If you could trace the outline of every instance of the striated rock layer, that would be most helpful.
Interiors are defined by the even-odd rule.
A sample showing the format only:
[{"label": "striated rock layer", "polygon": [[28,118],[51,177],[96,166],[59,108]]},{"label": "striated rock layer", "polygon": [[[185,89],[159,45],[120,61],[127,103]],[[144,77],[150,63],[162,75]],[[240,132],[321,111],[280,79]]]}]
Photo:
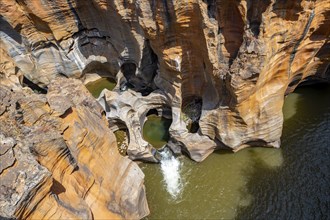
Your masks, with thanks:
[{"label": "striated rock layer", "polygon": [[[35,203],[27,203],[9,213],[22,217],[52,215],[88,218],[99,213],[108,213],[110,217],[139,218],[148,213],[142,186],[143,176],[135,165],[115,152],[113,135],[103,121],[108,118],[112,130],[127,129],[129,138],[127,153],[130,158],[156,161],[153,147],[143,139],[142,128],[149,110],[156,109],[159,113],[172,118],[169,146],[177,153],[184,151],[194,160],[202,161],[216,149],[229,148],[236,151],[249,146],[279,147],[283,121],[282,108],[285,95],[291,92],[302,82],[329,82],[330,76],[330,28],[330,0],[302,0],[294,1],[272,0],[170,0],[166,1],[142,0],[45,1],[35,0],[0,0],[0,69],[1,83],[10,89],[1,88],[1,92],[10,94],[2,97],[25,97],[16,110],[1,106],[2,117],[1,126],[10,124],[7,115],[22,110],[25,125],[17,131],[28,133],[24,135],[16,134],[14,130],[7,133],[2,129],[1,141],[10,142],[1,148],[1,156],[6,155],[0,167],[6,171],[10,167],[20,169],[16,163],[27,157],[36,158],[38,163],[32,159],[23,166],[38,170],[40,179],[31,178],[30,189],[40,189],[34,195]],[[74,78],[84,81],[90,75],[116,78],[117,86],[112,92],[104,90],[98,100],[106,113],[105,118],[100,117],[101,111],[96,103],[89,98],[87,102],[80,102],[90,97],[82,86],[63,77]],[[47,181],[58,187],[59,183],[68,191],[55,193],[48,186]],[[132,197],[127,197],[123,181],[137,191]],[[31,93],[21,89],[22,83],[45,95]],[[34,157],[20,146],[33,146]],[[46,131],[41,133],[35,123],[41,123]],[[115,166],[120,166],[125,173],[116,173]],[[34,205],[44,207],[32,213]],[[7,101],[15,108],[14,98]],[[24,150],[22,159],[16,151]],[[21,201],[30,197],[20,195]],[[75,198],[69,205],[68,198]],[[68,89],[74,85],[74,92]],[[44,196],[48,193],[57,196]]]},{"label": "striated rock layer", "polygon": [[[16,74],[24,75],[27,79],[46,89],[52,80],[59,75],[83,79],[90,74],[97,74],[101,76],[111,76],[117,79],[118,87],[129,85],[130,100],[120,100],[127,97],[118,95],[114,102],[126,102],[137,121],[130,130],[131,141],[128,152],[131,158],[150,158],[152,148],[143,140],[141,133],[144,120],[144,111],[136,111],[139,95],[147,96],[150,92],[159,91],[166,97],[160,96],[158,106],[165,102],[164,108],[171,108],[173,121],[170,130],[173,147],[180,146],[196,161],[201,161],[216,148],[227,147],[236,151],[247,146],[266,146],[279,147],[283,119],[281,110],[285,95],[306,79],[329,80],[329,27],[330,0],[305,1],[260,0],[236,1],[232,0],[146,1],[132,1],[122,0],[68,1],[60,0],[55,2],[2,0],[0,4],[1,16],[1,48],[5,54],[1,62],[5,70],[7,58],[14,62]],[[183,107],[198,99],[203,104],[196,122],[199,128],[196,133],[188,132]],[[127,115],[119,117],[127,126],[132,126]],[[145,110],[149,108],[146,101]]]},{"label": "striated rock layer", "polygon": [[59,78],[49,85],[47,95],[35,93],[29,88],[13,91],[7,86],[0,84],[0,147],[0,158],[1,162],[0,169],[0,216],[8,218],[31,219],[138,219],[149,214],[144,185],[144,175],[137,165],[127,158],[121,156],[117,149],[114,134],[109,130],[107,121],[102,114],[103,110],[92,96],[86,90],[81,82],[71,79]]}]

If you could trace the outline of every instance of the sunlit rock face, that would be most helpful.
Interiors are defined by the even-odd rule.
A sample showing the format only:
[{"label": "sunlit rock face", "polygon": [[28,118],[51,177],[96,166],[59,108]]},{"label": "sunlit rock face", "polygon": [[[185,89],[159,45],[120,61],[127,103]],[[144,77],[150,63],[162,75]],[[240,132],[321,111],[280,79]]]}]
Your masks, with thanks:
[{"label": "sunlit rock face", "polygon": [[[35,201],[45,201],[35,204],[44,205],[44,217],[60,216],[89,218],[92,214],[109,212],[112,218],[139,218],[148,213],[143,194],[142,175],[136,170],[139,181],[135,181],[136,200],[125,203],[125,196],[121,184],[110,184],[112,178],[120,178],[129,184],[129,180],[121,177],[123,169],[140,170],[109,147],[115,145],[114,138],[107,125],[98,122],[109,120],[110,127],[116,129],[124,125],[129,131],[129,145],[127,151],[129,158],[155,161],[153,147],[143,139],[142,130],[148,110],[155,109],[162,114],[169,114],[172,119],[169,146],[177,153],[184,150],[193,160],[202,161],[216,149],[231,148],[234,152],[249,146],[264,146],[279,147],[283,121],[282,110],[284,97],[303,81],[329,81],[330,33],[330,0],[307,1],[259,0],[178,0],[164,1],[144,0],[42,1],[36,0],[30,1],[0,0],[0,69],[1,85],[6,85],[6,91],[12,95],[23,93],[26,99],[20,106],[28,105],[36,96],[39,104],[33,120],[26,125],[32,138],[17,139],[14,131],[4,133],[3,138],[14,138],[16,146],[27,146],[26,142],[39,138],[48,141],[51,148],[41,141],[33,149],[38,164],[29,159],[28,167],[38,167],[40,179],[34,182],[43,192]],[[65,87],[67,78],[74,78],[84,81],[85,77],[92,74],[116,78],[117,85],[114,91],[104,91],[99,99],[106,113],[106,118],[100,118],[101,108],[97,116],[89,111],[96,111],[100,106],[90,100],[93,106],[85,107],[75,103],[88,95],[82,86],[77,86],[76,91],[78,98],[70,96],[70,92],[59,88]],[[49,126],[58,131],[50,133],[32,132],[41,115],[54,118],[50,121],[42,121],[44,126]],[[39,217],[43,215],[36,212],[29,213],[33,208],[21,205],[20,210],[10,212],[23,217]],[[46,196],[52,182],[70,188],[56,196]],[[12,147],[5,164],[12,167],[22,159],[14,152],[20,147]],[[28,93],[20,87],[24,83],[35,86],[42,94]],[[1,117],[8,118],[8,108],[1,106],[0,111]],[[75,211],[64,202],[75,197],[71,204]],[[92,185],[90,193],[84,192]],[[89,212],[81,213],[88,206]],[[93,135],[89,138],[82,138],[87,135]],[[114,166],[120,166],[119,172]],[[59,165],[57,158],[62,158]],[[140,206],[135,208],[129,204]]]},{"label": "sunlit rock face", "polygon": [[143,182],[145,177],[137,164],[119,154],[116,144],[114,135],[108,127],[108,123],[103,114],[103,110],[97,102],[89,93],[80,81],[71,79],[59,78],[49,85],[47,94],[36,94],[29,88],[13,91],[7,86],[0,84],[0,150],[0,183],[1,187],[0,198],[0,218],[39,219],[138,219],[149,214]]}]

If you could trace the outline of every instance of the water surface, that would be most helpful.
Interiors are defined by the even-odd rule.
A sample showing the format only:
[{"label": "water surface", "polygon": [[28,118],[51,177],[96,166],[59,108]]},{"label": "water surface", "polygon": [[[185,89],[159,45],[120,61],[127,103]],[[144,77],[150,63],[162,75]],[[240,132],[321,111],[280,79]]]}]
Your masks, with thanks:
[{"label": "water surface", "polygon": [[[146,176],[145,181],[148,202],[151,213],[146,219],[290,219],[325,219],[330,217],[329,209],[330,203],[330,160],[330,86],[318,86],[298,88],[295,92],[286,98],[283,110],[285,118],[281,149],[261,148],[249,148],[236,153],[221,151],[214,153],[201,163],[196,163],[185,157],[177,158],[180,163],[179,169],[181,189],[175,198],[168,190],[164,175],[164,171],[159,164],[141,164],[142,169]],[[150,130],[157,133],[157,122]],[[160,130],[165,129],[161,125]]]},{"label": "water surface", "polygon": [[156,148],[159,148],[166,144],[169,139],[169,132],[168,130],[171,124],[172,120],[162,117],[155,115],[149,115],[148,117],[147,115],[147,120],[144,125],[143,130],[143,138],[151,144]]},{"label": "water surface", "polygon": [[95,98],[98,98],[102,90],[106,88],[107,89],[111,91],[116,85],[116,81],[111,78],[101,78],[95,81],[90,82],[86,84],[86,87]]}]

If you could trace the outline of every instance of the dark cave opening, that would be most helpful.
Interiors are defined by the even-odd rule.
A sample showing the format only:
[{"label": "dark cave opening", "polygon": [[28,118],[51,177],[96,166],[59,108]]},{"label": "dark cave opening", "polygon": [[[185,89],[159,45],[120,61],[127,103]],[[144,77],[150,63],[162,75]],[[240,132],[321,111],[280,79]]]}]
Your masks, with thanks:
[{"label": "dark cave opening", "polygon": [[216,17],[216,0],[206,0],[208,15],[209,18],[211,18],[215,19]]},{"label": "dark cave opening", "polygon": [[256,21],[254,21],[250,23],[250,28],[252,32],[254,35],[254,36],[258,36],[260,32],[260,22]]},{"label": "dark cave opening", "polygon": [[296,75],[292,78],[290,83],[289,83],[287,88],[285,92],[285,96],[286,95],[294,91],[294,90],[301,80],[302,78],[302,74],[298,74]]},{"label": "dark cave opening", "polygon": [[135,63],[131,62],[125,62],[125,63],[121,65],[121,70],[127,81],[129,82],[131,78],[132,78],[136,75],[135,74],[137,68]]},{"label": "dark cave opening", "polygon": [[53,177],[53,183],[51,187],[51,192],[57,195],[61,194],[62,193],[66,192],[66,190],[64,186],[59,182],[55,179]]},{"label": "dark cave opening", "polygon": [[47,89],[42,88],[36,84],[34,83],[24,76],[23,78],[22,85],[23,87],[27,87],[31,88],[34,92],[41,94],[45,94],[47,93]]},{"label": "dark cave opening", "polygon": [[249,23],[249,27],[254,36],[254,37],[258,37],[260,32],[260,26],[262,22],[262,15],[270,5],[272,1],[268,0],[264,0],[262,1],[249,1],[247,7],[248,7],[247,16]]},{"label": "dark cave opening", "polygon": [[154,115],[158,116],[158,112],[157,109],[151,109],[147,112],[146,116]]},{"label": "dark cave opening", "polygon": [[302,78],[302,74],[297,74],[299,75],[294,76],[290,83],[289,83],[288,87],[292,87],[297,85],[301,80]]},{"label": "dark cave opening", "polygon": [[186,124],[187,130],[188,128],[189,133],[197,133],[200,127],[199,125],[199,121],[201,114],[202,110],[202,106],[203,102],[201,97],[195,96],[189,96],[185,98],[184,97],[182,104],[182,108],[183,120]]},{"label": "dark cave opening", "polygon": [[123,63],[120,69],[126,79],[120,83],[121,92],[128,89],[131,89],[137,92],[141,93],[142,96],[147,96],[152,92],[157,89],[157,87],[154,82],[154,79],[158,72],[158,58],[152,49],[149,41],[146,39],[142,54],[142,58],[138,68],[134,61],[127,60]]}]

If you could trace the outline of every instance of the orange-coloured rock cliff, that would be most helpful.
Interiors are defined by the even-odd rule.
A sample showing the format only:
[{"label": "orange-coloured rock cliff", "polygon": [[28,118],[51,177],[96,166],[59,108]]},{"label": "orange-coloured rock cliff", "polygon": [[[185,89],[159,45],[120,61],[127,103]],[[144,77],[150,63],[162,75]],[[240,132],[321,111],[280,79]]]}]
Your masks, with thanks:
[{"label": "orange-coloured rock cliff", "polygon": [[[154,148],[143,139],[142,130],[148,111],[154,109],[172,119],[169,145],[175,153],[186,152],[193,160],[202,161],[216,149],[229,148],[235,151],[250,146],[279,147],[283,121],[282,108],[285,96],[296,88],[300,83],[330,82],[330,0],[300,0],[296,1],[268,0],[101,0],[86,1],[66,0],[51,1],[29,0],[0,0],[0,75],[1,103],[0,107],[1,175],[0,216],[26,218],[140,218],[148,214],[143,183],[143,174],[136,164],[117,152],[113,131],[123,127],[128,129],[129,141],[127,152],[129,158],[157,162]],[[96,102],[79,82],[93,74],[115,78],[117,85],[113,91],[104,90]]]},{"label": "orange-coloured rock cliff", "polygon": [[0,135],[1,152],[0,157],[1,161],[0,180],[1,187],[0,198],[1,216],[9,218],[32,219],[137,219],[147,215],[149,211],[145,195],[144,180],[144,174],[134,162],[120,155],[117,149],[114,135],[109,128],[101,107],[78,80],[59,78],[49,85],[47,94],[36,94],[28,87],[13,92],[7,85],[0,85],[0,93],[1,107],[0,120],[1,124]]}]

